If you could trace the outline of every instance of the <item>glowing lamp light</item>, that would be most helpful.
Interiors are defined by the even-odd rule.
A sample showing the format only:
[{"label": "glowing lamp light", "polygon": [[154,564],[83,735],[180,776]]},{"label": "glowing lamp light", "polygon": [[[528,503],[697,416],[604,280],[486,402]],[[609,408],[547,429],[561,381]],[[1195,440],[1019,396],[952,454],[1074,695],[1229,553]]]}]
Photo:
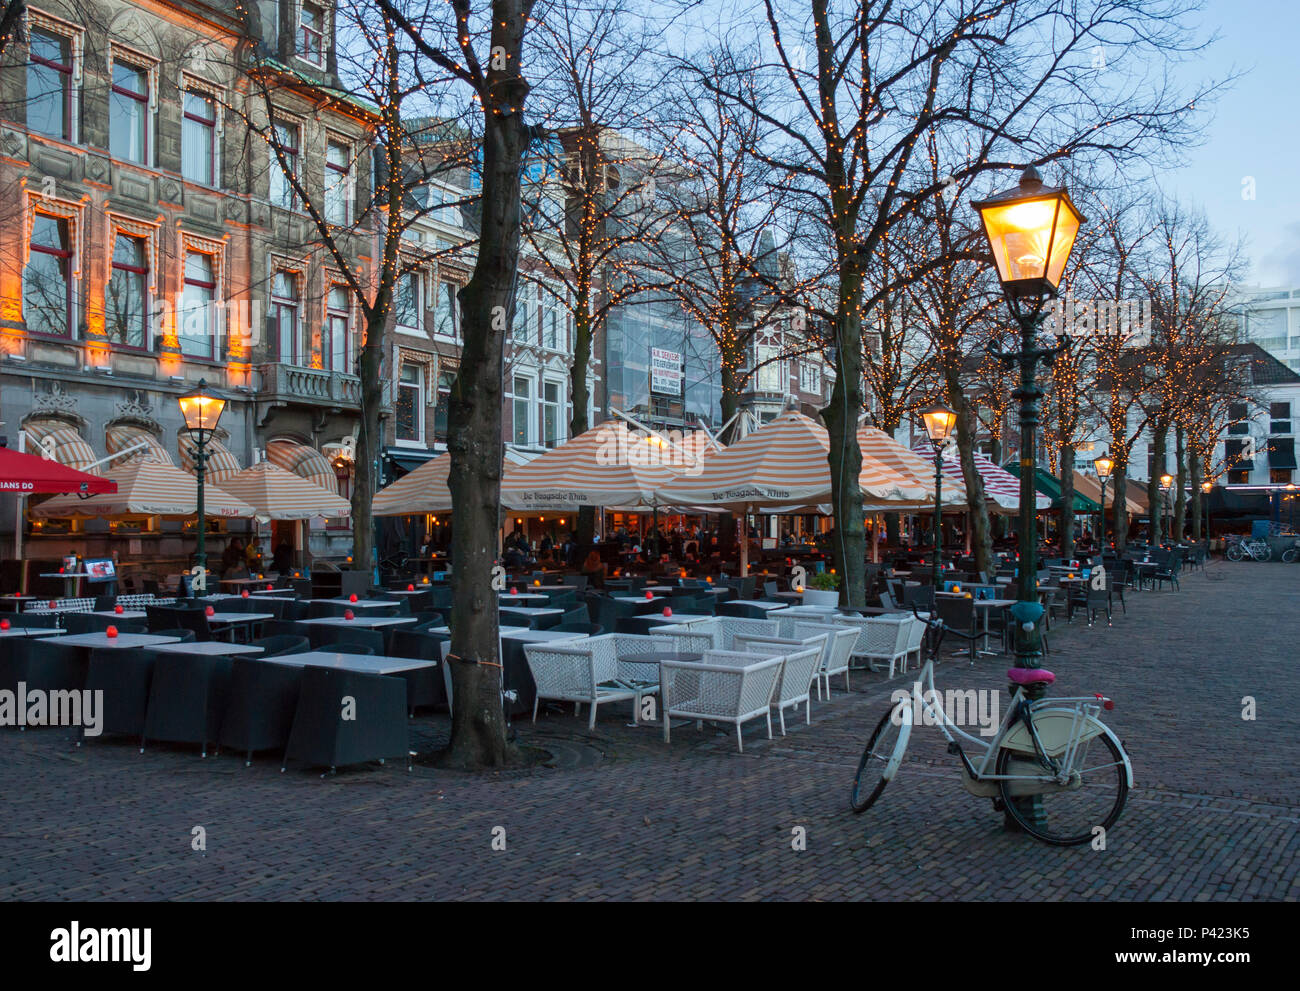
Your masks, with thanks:
[{"label": "glowing lamp light", "polygon": [[208,391],[205,381],[201,380],[198,389],[177,399],[188,430],[194,440],[207,440],[215,429],[226,404],[225,400]]},{"label": "glowing lamp light", "polygon": [[534,579],[533,582],[534,587],[540,587],[541,583],[540,579]]},{"label": "glowing lamp light", "polygon": [[961,593],[962,591],[961,587],[958,583],[958,585],[954,585],[953,591],[957,593]]},{"label": "glowing lamp light", "polygon": [[422,583],[426,585],[430,584],[430,580],[428,576],[424,576],[422,580]]},{"label": "glowing lamp light", "polygon": [[1213,487],[1213,482],[1207,481],[1202,483],[1201,487],[1203,492],[1208,495],[1211,491]]},{"label": "glowing lamp light", "polygon": [[957,413],[950,408],[942,404],[937,404],[922,411],[920,415],[930,440],[937,448],[945,442],[951,434],[957,422]]},{"label": "glowing lamp light", "polygon": [[796,593],[804,593],[804,586],[798,584],[795,588]]},{"label": "glowing lamp light", "polygon": [[1094,466],[1099,479],[1106,479],[1110,478],[1113,472],[1114,464],[1114,460],[1108,456],[1103,455],[1093,460]]},{"label": "glowing lamp light", "polygon": [[116,627],[117,626],[109,625],[105,631],[106,636],[110,639],[118,637],[118,631]]},{"label": "glowing lamp light", "polygon": [[1162,488],[1169,489],[1173,482],[1173,477],[1168,473],[1160,475],[1160,484]]},{"label": "glowing lamp light", "polygon": [[706,583],[710,584],[713,582],[713,578],[710,576],[706,576]]},{"label": "glowing lamp light", "polygon": [[1078,232],[1085,219],[1072,202],[1065,187],[1047,187],[1033,166],[1025,169],[1016,187],[971,204],[980,216],[1000,282],[1008,297],[1055,295]]}]

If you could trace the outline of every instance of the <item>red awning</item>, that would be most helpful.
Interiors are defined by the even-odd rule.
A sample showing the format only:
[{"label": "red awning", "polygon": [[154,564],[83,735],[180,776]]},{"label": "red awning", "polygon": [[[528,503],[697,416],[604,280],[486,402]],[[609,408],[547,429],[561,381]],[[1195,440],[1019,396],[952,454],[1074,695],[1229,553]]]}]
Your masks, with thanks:
[{"label": "red awning", "polygon": [[53,460],[22,453],[5,448],[0,448],[0,492],[26,493],[77,493],[96,494],[115,493],[118,485],[109,479],[75,470]]}]

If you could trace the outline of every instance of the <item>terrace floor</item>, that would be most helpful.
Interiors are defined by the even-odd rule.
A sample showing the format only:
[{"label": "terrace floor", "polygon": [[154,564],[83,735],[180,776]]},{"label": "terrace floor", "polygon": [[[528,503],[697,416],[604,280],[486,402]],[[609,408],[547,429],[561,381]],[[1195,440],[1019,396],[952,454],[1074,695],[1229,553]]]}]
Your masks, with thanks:
[{"label": "terrace floor", "polygon": [[[567,708],[517,725],[519,740],[553,754],[548,765],[482,776],[376,764],[326,777],[300,767],[281,774],[278,756],[266,755],[247,768],[235,754],[200,759],[195,749],[152,744],[143,756],[131,740],[93,740],[79,751],[66,742],[67,730],[0,731],[0,788],[8,812],[0,832],[0,889],[11,899],[917,899],[1296,900],[1300,893],[1300,569],[1293,565],[1219,562],[1184,578],[1182,591],[1134,593],[1112,627],[1057,623],[1048,665],[1059,675],[1054,694],[1107,693],[1118,705],[1106,718],[1132,754],[1136,786],[1104,849],[1051,848],[1002,829],[1002,815],[961,788],[938,731],[918,728],[902,772],[866,816],[851,815],[847,798],[860,751],[893,689],[910,686],[911,676],[856,675],[851,694],[838,678],[832,702],[813,705],[813,725],[788,716],[789,736],[768,742],[759,723],[748,724],[742,756],[729,729],[677,729],[668,748],[655,727],[631,728],[627,704],[604,707],[594,733]],[[1004,688],[1007,658],[982,658],[973,669],[963,660],[947,660],[937,671],[938,688]],[[413,720],[413,743],[428,748],[448,733],[445,715]],[[206,852],[190,847],[195,825],[206,832]],[[1256,719],[1242,719],[1245,696],[1256,699]],[[806,849],[793,849],[797,826],[806,834]]]}]

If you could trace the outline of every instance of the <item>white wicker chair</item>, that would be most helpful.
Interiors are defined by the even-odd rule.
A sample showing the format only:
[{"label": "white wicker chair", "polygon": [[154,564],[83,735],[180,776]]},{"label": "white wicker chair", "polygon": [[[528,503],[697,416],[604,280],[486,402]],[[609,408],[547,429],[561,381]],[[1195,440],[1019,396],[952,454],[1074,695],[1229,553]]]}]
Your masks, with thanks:
[{"label": "white wicker chair", "polygon": [[771,739],[770,705],[784,661],[783,657],[726,651],[706,652],[703,663],[667,661],[661,663],[661,695],[665,743],[670,743],[671,721],[674,716],[693,719],[697,721],[727,722],[735,725],[739,752],[743,752],[742,723],[761,716],[767,719],[767,736]]},{"label": "white wicker chair", "polygon": [[900,616],[871,617],[860,627],[858,641],[854,648],[854,654],[865,659],[870,670],[878,670],[877,663],[889,663],[889,678],[894,677],[895,664],[900,663],[905,667],[910,647],[910,635],[914,625],[924,631],[924,624],[917,622],[912,616]]},{"label": "white wicker chair", "polygon": [[768,655],[778,651],[785,657],[785,663],[772,698],[771,707],[777,710],[782,736],[786,735],[783,709],[804,703],[806,724],[810,724],[810,705],[811,685],[818,677],[828,641],[828,634],[819,634],[802,640],[775,638],[768,639],[738,636],[736,640],[738,649],[751,653]]},{"label": "white wicker chair", "polygon": [[[710,646],[705,649],[730,651],[734,649],[734,638],[738,633],[759,636],[778,636],[778,623],[774,620],[722,616],[703,622],[694,623],[675,635],[685,641],[696,643],[701,642],[689,638],[707,635],[710,639]],[[674,623],[651,628],[654,635],[673,634]],[[698,653],[699,648],[682,646],[683,650],[690,649]]]},{"label": "white wicker chair", "polygon": [[795,638],[804,638],[821,633],[827,634],[828,640],[819,674],[818,695],[820,701],[823,683],[825,688],[826,698],[830,697],[830,677],[840,674],[844,675],[846,692],[850,690],[850,676],[849,667],[853,649],[858,637],[857,629],[831,624],[809,623],[797,623],[794,627]]},{"label": "white wicker chair", "polygon": [[907,663],[913,653],[915,653],[918,669],[921,665],[923,660],[922,656],[924,639],[927,628],[925,623],[914,617],[910,617],[911,625],[909,630],[906,654],[904,660],[903,671],[907,670]]},{"label": "white wicker chair", "polygon": [[672,642],[661,638],[610,634],[571,641],[524,644],[524,653],[536,686],[536,694],[532,718],[535,723],[539,704],[542,698],[575,702],[575,716],[583,703],[590,703],[589,729],[594,728],[599,704],[632,699],[634,722],[639,721],[641,696],[658,692],[658,664],[619,659],[620,648],[630,653],[673,649]]}]

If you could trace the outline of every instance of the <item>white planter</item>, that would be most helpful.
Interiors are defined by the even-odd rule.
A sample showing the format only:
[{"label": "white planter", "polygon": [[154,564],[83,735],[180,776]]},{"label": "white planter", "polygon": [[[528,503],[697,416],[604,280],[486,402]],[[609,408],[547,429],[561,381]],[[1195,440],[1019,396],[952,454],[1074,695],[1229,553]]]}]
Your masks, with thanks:
[{"label": "white planter", "polygon": [[834,607],[838,605],[840,600],[840,594],[838,590],[824,590],[806,589],[803,594],[802,604],[812,606],[825,606]]}]

